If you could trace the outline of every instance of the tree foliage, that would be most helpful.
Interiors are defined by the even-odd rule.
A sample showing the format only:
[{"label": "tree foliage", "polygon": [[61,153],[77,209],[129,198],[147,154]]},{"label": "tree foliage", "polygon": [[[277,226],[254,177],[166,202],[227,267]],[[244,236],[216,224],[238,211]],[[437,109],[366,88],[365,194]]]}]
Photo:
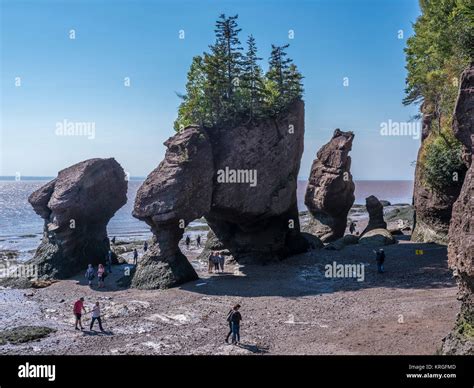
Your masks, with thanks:
[{"label": "tree foliage", "polygon": [[462,148],[461,143],[457,141],[451,131],[443,132],[442,136],[435,137],[426,145],[423,163],[423,177],[426,183],[432,188],[438,191],[442,192],[450,187],[459,187],[463,182],[466,170],[465,166],[461,158]]},{"label": "tree foliage", "polygon": [[247,38],[245,54],[239,38],[240,29],[237,23],[238,15],[226,17],[223,13],[216,22],[215,33],[216,40],[203,55],[194,57],[187,76],[186,93],[180,96],[182,100],[174,126],[177,131],[191,124],[213,127],[229,124],[235,125],[259,120],[284,113],[295,100],[301,98],[303,93],[302,76],[285,51],[289,46],[273,46],[267,71],[264,75],[260,62],[255,38],[251,35]]},{"label": "tree foliage", "polygon": [[413,26],[415,34],[407,40],[407,45],[405,49],[407,74],[404,104],[421,103],[423,113],[431,115],[431,133],[420,161],[422,165],[424,178],[428,185],[437,190],[462,184],[462,179],[453,180],[453,176],[462,175],[464,168],[461,161],[462,146],[452,135],[452,116],[458,91],[460,74],[474,59],[474,3],[470,0],[420,0],[421,14]]}]

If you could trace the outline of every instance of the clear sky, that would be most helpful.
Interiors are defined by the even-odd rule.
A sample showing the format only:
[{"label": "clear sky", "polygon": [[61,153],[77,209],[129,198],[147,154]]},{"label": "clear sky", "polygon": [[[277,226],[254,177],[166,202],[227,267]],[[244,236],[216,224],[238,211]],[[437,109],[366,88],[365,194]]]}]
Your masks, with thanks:
[{"label": "clear sky", "polygon": [[[175,92],[183,92],[188,68],[194,55],[201,54],[214,40],[214,23],[221,12],[229,15],[238,14],[242,43],[250,32],[255,36],[261,58],[268,59],[271,44],[290,44],[289,53],[304,75],[306,114],[305,150],[299,176],[306,179],[317,150],[330,139],[334,129],[351,130],[356,133],[352,154],[352,171],[355,179],[412,179],[414,170],[410,163],[415,159],[420,140],[409,136],[380,136],[381,123],[389,122],[408,122],[417,111],[416,107],[402,107],[405,72],[404,46],[412,31],[411,25],[419,14],[417,0],[273,0],[125,1],[85,0],[79,1],[1,0],[1,100],[0,175],[13,175],[54,176],[59,170],[82,160],[94,157],[115,157],[131,176],[145,176],[160,163],[165,153],[164,141],[174,134],[172,126],[180,101]],[[57,122],[95,122],[95,139],[84,136],[56,136]],[[130,77],[130,87],[124,85],[124,77]],[[70,39],[71,30],[75,30],[75,39]],[[289,29],[295,32],[292,40],[289,36]],[[184,31],[184,39],[180,39],[180,30]],[[350,84],[343,85],[345,76]]]}]

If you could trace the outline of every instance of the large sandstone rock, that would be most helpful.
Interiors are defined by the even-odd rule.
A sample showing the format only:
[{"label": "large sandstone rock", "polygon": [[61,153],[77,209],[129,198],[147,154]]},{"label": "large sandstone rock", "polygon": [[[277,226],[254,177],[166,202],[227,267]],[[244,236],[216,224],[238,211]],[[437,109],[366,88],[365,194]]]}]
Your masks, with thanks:
[{"label": "large sandstone rock", "polygon": [[[290,109],[286,116],[275,120],[264,121],[256,125],[207,129],[194,126],[186,128],[165,143],[168,148],[163,163],[149,175],[137,194],[133,215],[149,224],[154,234],[154,247],[139,266],[132,284],[142,288],[170,287],[196,278],[196,274],[189,263],[179,250],[178,243],[183,233],[183,227],[193,220],[205,216],[218,241],[240,263],[260,263],[281,258],[310,248],[307,240],[300,235],[296,193],[297,178],[303,149],[304,125],[304,102],[298,101]],[[172,238],[162,238],[163,230]]]},{"label": "large sandstone rock", "polygon": [[463,143],[469,156],[466,160],[471,164],[465,178],[460,195],[453,207],[452,217],[449,230],[448,263],[453,270],[459,286],[459,298],[462,302],[461,310],[458,316],[454,330],[444,339],[442,351],[446,354],[474,354],[474,163],[472,163],[472,155],[474,151],[474,119],[473,115],[474,99],[474,63],[465,71],[461,78],[460,90],[456,105],[453,126],[456,137]]},{"label": "large sandstone rock", "polygon": [[78,163],[59,172],[57,178],[53,180],[31,194],[28,200],[37,214],[44,218],[44,235],[42,241],[30,263],[38,265],[42,278],[63,278],[71,276],[86,268],[89,263],[95,265],[105,262],[106,253],[110,247],[106,229],[108,222],[118,209],[126,203],[127,183],[123,169],[113,158],[107,159],[95,158]]},{"label": "large sandstone rock", "polygon": [[333,241],[343,236],[346,228],[348,213],[355,200],[354,192],[355,188],[350,171],[351,163],[350,153],[354,136],[353,132],[344,132],[336,129],[331,140],[318,151],[317,156],[312,165],[305,197],[305,203],[314,218],[309,224],[309,231],[325,242]]},{"label": "large sandstone rock", "polygon": [[189,127],[166,141],[167,150],[164,159],[156,169],[150,173],[138,191],[135,201],[133,216],[146,222],[151,228],[154,235],[151,246],[140,262],[132,281],[134,287],[146,289],[167,288],[189,281],[197,279],[197,274],[189,262],[179,249],[178,244],[183,235],[185,226],[193,220],[209,212],[212,199],[212,184],[214,169],[211,144],[207,133],[197,127]]},{"label": "large sandstone rock", "polygon": [[425,148],[430,136],[434,136],[431,129],[431,123],[437,117],[430,113],[422,105],[422,142],[418,153],[415,174],[413,198],[413,205],[415,210],[414,221],[414,227],[411,240],[418,242],[432,242],[447,245],[448,241],[448,236],[449,224],[452,212],[452,207],[459,195],[460,187],[456,186],[451,187],[447,187],[442,190],[435,190],[427,186],[424,181],[423,166],[422,160]]},{"label": "large sandstone rock", "polygon": [[369,215],[369,220],[368,224],[364,230],[361,235],[363,235],[372,230],[377,229],[386,229],[388,224],[384,221],[384,217],[383,204],[374,196],[372,195],[366,198],[366,208]]},{"label": "large sandstone rock", "polygon": [[461,77],[460,88],[456,103],[454,116],[453,119],[453,132],[460,142],[463,143],[465,149],[464,158],[467,167],[471,166],[472,156],[472,148],[474,144],[474,62],[469,68],[464,71]]}]

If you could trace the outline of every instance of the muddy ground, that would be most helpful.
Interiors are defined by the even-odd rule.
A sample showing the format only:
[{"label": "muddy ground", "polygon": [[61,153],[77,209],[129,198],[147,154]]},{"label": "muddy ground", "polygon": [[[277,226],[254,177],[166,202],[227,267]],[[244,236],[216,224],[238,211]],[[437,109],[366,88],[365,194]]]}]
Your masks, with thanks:
[{"label": "muddy ground", "polygon": [[[119,288],[115,283],[128,265],[114,266],[112,275],[106,279],[106,288],[88,287],[82,274],[41,289],[0,289],[0,328],[8,328],[24,325],[40,325],[57,330],[40,341],[17,345],[7,344],[0,347],[1,354],[285,354],[435,354],[443,338],[451,329],[459,308],[456,298],[457,287],[447,266],[446,247],[433,244],[410,243],[407,236],[400,236],[398,244],[385,247],[387,257],[384,274],[377,274],[372,248],[356,245],[347,247],[341,251],[317,250],[266,266],[248,266],[228,265],[224,274],[208,274],[206,264],[197,262],[198,248],[183,249],[198,272],[200,279],[175,289],[148,291]],[[81,296],[85,297],[87,310],[96,301],[101,302],[106,333],[74,330],[73,303]],[[242,304],[241,346],[228,345],[224,341],[227,330],[226,313],[235,302]],[[325,278],[325,264],[365,263],[364,281],[352,278]],[[88,314],[84,327],[91,321]],[[423,250],[423,254],[416,254],[416,250]]]}]

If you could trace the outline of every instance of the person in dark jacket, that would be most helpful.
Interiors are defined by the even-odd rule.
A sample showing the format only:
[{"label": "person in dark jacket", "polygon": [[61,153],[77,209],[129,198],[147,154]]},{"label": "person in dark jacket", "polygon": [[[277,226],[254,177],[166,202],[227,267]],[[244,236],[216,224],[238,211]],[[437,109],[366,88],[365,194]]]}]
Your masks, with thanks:
[{"label": "person in dark jacket", "polygon": [[349,229],[351,236],[355,231],[355,223],[353,221],[350,224]]},{"label": "person in dark jacket", "polygon": [[228,343],[229,339],[232,334],[232,315],[234,311],[233,307],[228,313],[227,315],[227,319],[226,319],[228,323],[229,327],[229,331],[225,339],[225,342]]},{"label": "person in dark jacket", "polygon": [[138,253],[137,249],[134,249],[133,255],[134,265],[137,265],[138,259]]},{"label": "person in dark jacket", "polygon": [[242,317],[239,311],[239,310],[241,306],[238,304],[234,306],[231,318],[232,328],[232,344],[237,345],[240,343],[240,322],[242,321]]}]

